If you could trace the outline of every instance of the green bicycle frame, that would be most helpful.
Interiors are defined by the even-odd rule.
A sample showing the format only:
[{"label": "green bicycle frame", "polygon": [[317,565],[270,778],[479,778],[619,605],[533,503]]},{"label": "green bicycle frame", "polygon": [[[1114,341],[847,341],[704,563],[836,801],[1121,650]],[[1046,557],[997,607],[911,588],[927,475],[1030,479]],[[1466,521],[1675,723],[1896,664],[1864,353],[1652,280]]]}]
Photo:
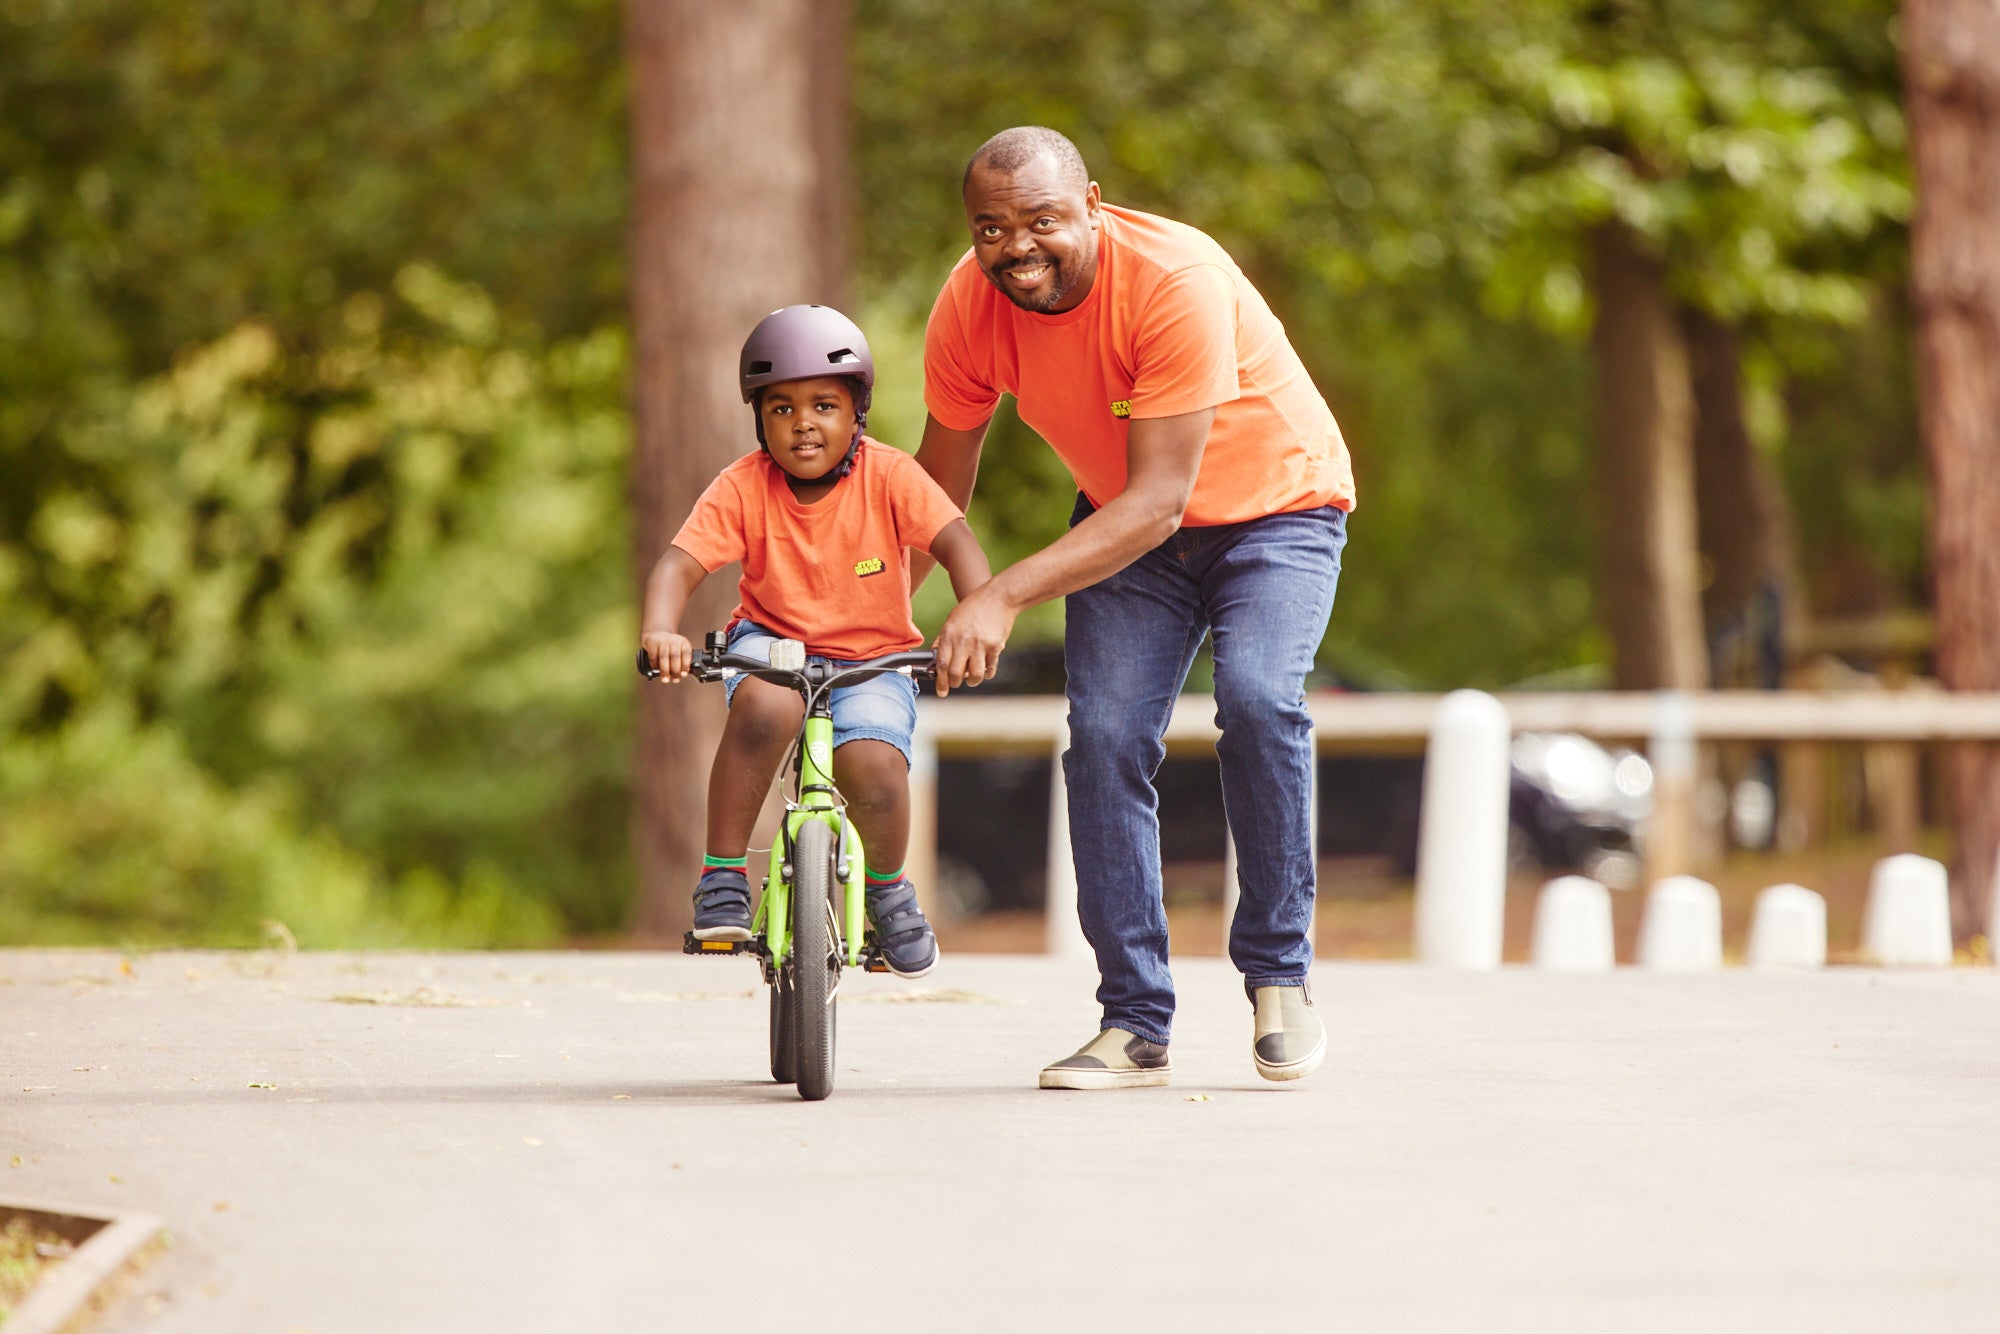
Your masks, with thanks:
[{"label": "green bicycle frame", "polygon": [[864,871],[865,857],[861,837],[833,797],[833,723],[831,717],[814,711],[805,719],[796,790],[788,803],[781,837],[770,851],[768,879],[751,929],[764,935],[772,968],[781,967],[790,953],[792,878],[784,873],[800,830],[807,821],[821,821],[832,828],[838,850],[837,867],[844,867],[841,944],[847,966],[859,966],[865,927]]}]

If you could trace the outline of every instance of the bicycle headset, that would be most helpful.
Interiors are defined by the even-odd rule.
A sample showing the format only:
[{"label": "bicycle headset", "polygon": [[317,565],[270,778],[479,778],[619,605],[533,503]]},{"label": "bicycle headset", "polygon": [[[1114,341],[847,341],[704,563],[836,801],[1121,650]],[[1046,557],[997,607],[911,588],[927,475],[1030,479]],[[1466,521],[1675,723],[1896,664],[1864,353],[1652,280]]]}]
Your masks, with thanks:
[{"label": "bicycle headset", "polygon": [[779,382],[833,375],[846,379],[853,393],[856,425],[847,453],[832,474],[836,481],[847,477],[854,467],[872,398],[874,363],[864,334],[849,318],[831,307],[812,303],[783,307],[766,316],[749,335],[739,357],[739,384],[745,403],[752,405],[758,444],[768,452],[759,403],[761,389]]}]

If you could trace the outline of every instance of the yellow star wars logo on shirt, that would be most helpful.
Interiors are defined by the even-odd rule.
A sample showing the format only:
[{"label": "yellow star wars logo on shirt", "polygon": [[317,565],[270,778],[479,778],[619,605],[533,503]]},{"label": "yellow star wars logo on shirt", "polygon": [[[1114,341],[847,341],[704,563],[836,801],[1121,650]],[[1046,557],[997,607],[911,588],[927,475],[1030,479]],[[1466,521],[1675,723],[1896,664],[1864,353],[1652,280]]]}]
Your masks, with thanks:
[{"label": "yellow star wars logo on shirt", "polygon": [[866,577],[881,573],[885,568],[885,561],[881,558],[867,558],[856,563],[854,567],[855,574],[859,577]]},{"label": "yellow star wars logo on shirt", "polygon": [[1113,416],[1121,419],[1130,418],[1132,406],[1130,400],[1118,400],[1110,403],[1110,410]]}]

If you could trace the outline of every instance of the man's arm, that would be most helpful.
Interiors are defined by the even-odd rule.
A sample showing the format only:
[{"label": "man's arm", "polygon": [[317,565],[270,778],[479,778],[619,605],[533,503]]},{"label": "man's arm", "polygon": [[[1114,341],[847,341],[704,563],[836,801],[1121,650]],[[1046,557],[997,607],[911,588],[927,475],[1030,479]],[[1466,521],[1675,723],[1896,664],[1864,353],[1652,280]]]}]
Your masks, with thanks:
[{"label": "man's arm", "polygon": [[976,685],[992,675],[1016,617],[1023,610],[1107,578],[1176,532],[1190,499],[1215,411],[1213,407],[1173,417],[1134,420],[1129,427],[1127,454],[1128,475],[1125,490],[1049,546],[1000,573],[960,603],[947,619],[937,639],[939,695],[962,684]]},{"label": "man's arm", "polygon": [[[980,455],[990,419],[968,430],[952,430],[928,415],[916,459],[962,513],[968,509],[975,484]],[[911,555],[911,589],[920,588],[937,561],[934,555],[913,551]]]}]

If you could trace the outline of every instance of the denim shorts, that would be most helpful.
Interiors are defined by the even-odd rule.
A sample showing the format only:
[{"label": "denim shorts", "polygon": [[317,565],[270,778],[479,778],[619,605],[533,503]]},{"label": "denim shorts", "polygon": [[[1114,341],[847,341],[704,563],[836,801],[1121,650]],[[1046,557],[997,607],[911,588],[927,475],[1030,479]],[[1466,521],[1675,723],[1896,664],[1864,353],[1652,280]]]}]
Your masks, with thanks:
[{"label": "denim shorts", "polygon": [[[855,684],[834,688],[832,699],[835,749],[851,740],[870,739],[886,742],[901,752],[907,764],[911,761],[915,723],[917,687],[910,678],[892,671]],[[769,661],[770,646],[779,639],[770,630],[744,619],[730,628],[726,651]],[[740,676],[725,681],[725,694],[730,701],[744,678]],[[813,656],[808,660],[842,666],[853,665],[854,661]]]}]

